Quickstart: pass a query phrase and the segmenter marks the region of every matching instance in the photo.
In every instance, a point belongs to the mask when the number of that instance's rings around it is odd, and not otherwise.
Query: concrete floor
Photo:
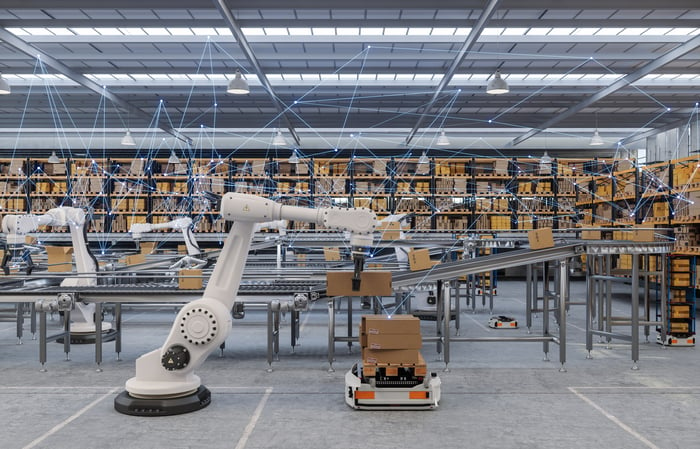
[[[170,309],[158,312],[139,310],[125,312],[122,361],[117,361],[112,342],[106,345],[102,373],[95,370],[93,346],[73,346],[69,361],[63,361],[62,345],[50,343],[47,372],[40,372],[37,341],[26,338],[23,345],[16,345],[14,323],[0,323],[0,418],[3,449],[154,448],[182,449],[187,448],[305,448],[424,448],[429,446],[484,448],[686,448],[697,447],[700,404],[700,361],[695,348],[664,348],[654,343],[642,344],[639,370],[631,370],[630,345],[623,341],[614,341],[609,348],[597,341],[590,360],[586,360],[583,306],[573,306],[568,319],[567,372],[559,372],[558,347],[552,344],[549,362],[543,361],[542,343],[452,343],[450,371],[446,372],[433,343],[422,349],[431,370],[438,372],[442,380],[442,401],[435,411],[353,411],[343,401],[344,373],[358,357],[357,347],[349,354],[344,343],[336,343],[335,373],[326,372],[327,308],[323,300],[302,316],[301,344],[292,355],[289,346],[289,325],[283,322],[280,360],[273,363],[273,373],[266,372],[265,316],[260,312],[247,312],[245,320],[235,321],[222,358],[216,352],[197,372],[212,392],[212,405],[192,414],[155,418],[130,417],[115,412],[112,401],[134,371],[134,358],[162,344],[175,314]],[[524,323],[524,284],[520,281],[500,281],[493,314],[513,315]],[[526,335],[526,329],[495,330],[485,327],[491,313],[479,304],[476,315],[463,309],[461,335]],[[581,281],[572,281],[572,299],[581,300],[586,289]],[[629,315],[629,302],[622,294],[615,304],[616,313]],[[432,333],[436,324],[423,321],[424,336]],[[344,313],[339,313],[337,333],[344,333]],[[532,331],[542,328],[538,319]],[[614,287],[622,291],[630,287],[621,285]]]

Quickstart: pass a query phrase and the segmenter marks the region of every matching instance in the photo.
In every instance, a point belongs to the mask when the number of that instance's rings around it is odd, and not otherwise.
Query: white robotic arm
[[[133,223],[129,231],[136,240],[141,239],[143,234],[162,229],[172,229],[181,231],[184,239],[187,250],[189,256],[195,256],[200,255],[201,251],[192,233],[192,219],[188,217],[181,217],[168,222],[152,224],[148,223]]]
[[[136,362],[136,376],[126,381],[126,390],[115,398],[115,409],[122,413],[143,416],[178,414],[199,410],[210,403],[210,394],[193,371],[202,364],[208,355],[221,345],[229,334],[232,322],[231,311],[241,280],[256,223],[278,220],[291,220],[307,222],[349,232],[357,271],[362,268],[362,260],[372,243],[376,220],[375,214],[367,209],[318,208],[314,209],[283,205],[262,197],[238,193],[227,193],[221,200],[221,214],[223,218],[233,223],[202,298],[186,304],[179,313],[163,346],[138,358]]]
[[[83,274],[95,273],[97,268],[96,262],[89,250],[85,236],[85,213],[82,209],[70,207],[60,207],[48,210],[44,215],[8,215],[3,218],[2,229],[6,236],[8,245],[18,245],[23,243],[26,234],[35,231],[42,225],[55,226],[67,226],[69,229],[75,256],[77,273]],[[79,277],[74,285],[95,285],[97,279],[88,277]],[[67,278],[64,283],[72,283]]]
[[[35,231],[42,225],[68,227],[71,238],[75,260],[77,276],[66,277],[61,283],[61,287],[92,286],[97,285],[96,273],[98,269],[97,261],[89,249],[87,242],[85,225],[86,221],[85,211],[79,208],[67,207],[59,207],[48,210],[44,215],[8,215],[3,218],[2,229],[6,234],[8,245],[19,245],[23,243],[26,234]],[[72,332],[78,334],[90,334],[95,332],[95,304],[76,303],[76,307],[79,313],[72,315]],[[109,331],[111,327],[108,323],[103,323],[102,327],[104,331]]]

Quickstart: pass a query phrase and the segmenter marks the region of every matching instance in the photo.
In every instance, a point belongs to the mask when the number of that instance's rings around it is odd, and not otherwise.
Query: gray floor
[[[103,371],[96,373],[92,346],[73,346],[69,361],[63,361],[62,345],[51,343],[46,373],[39,370],[37,341],[26,338],[23,345],[16,345],[13,323],[0,323],[0,391],[3,449],[148,448],[306,448],[423,448],[427,447],[516,448],[697,448],[700,406],[700,361],[695,348],[665,348],[653,343],[642,345],[639,371],[631,370],[630,345],[617,340],[609,347],[596,341],[592,360],[586,360],[582,306],[573,306],[569,317],[566,373],[559,372],[558,346],[552,345],[549,362],[544,362],[541,343],[454,343],[448,373],[433,345],[424,346],[423,353],[432,370],[440,373],[443,394],[439,409],[432,411],[353,411],[343,401],[344,373],[357,358],[357,347],[349,354],[344,343],[337,343],[336,373],[326,372],[327,310],[325,302],[319,302],[303,316],[301,344],[293,355],[288,346],[289,326],[283,322],[281,358],[273,364],[274,372],[266,373],[264,316],[260,312],[248,313],[243,321],[235,321],[223,358],[213,354],[198,372],[213,394],[212,405],[193,414],[148,419],[122,415],[113,410],[113,399],[133,373],[135,357],[162,344],[175,313],[138,310],[125,312],[123,361],[117,361],[111,344],[106,344]],[[500,281],[494,314],[512,315],[524,322],[524,287],[521,281]],[[526,336],[526,330],[493,330],[486,327],[490,312],[479,305],[476,314],[463,310],[461,334],[470,336],[514,334]],[[614,308],[621,314],[629,314],[629,303],[621,295]],[[572,297],[580,299],[585,290],[582,281],[572,283]],[[338,314],[338,333],[344,333],[344,314]],[[423,322],[424,335],[433,332],[434,323]]]

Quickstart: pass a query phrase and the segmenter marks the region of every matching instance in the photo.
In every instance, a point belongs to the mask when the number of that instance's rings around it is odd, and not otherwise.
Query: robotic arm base
[[[121,413],[134,416],[168,416],[188,413],[203,409],[211,403],[211,393],[205,386],[200,385],[194,393],[188,395],[175,398],[142,398],[133,396],[126,391],[122,392],[115,398],[114,405],[116,410]]]

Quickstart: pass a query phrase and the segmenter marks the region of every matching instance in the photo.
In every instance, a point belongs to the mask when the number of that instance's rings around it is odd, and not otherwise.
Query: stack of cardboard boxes
[[[427,366],[420,352],[422,345],[420,329],[420,320],[412,315],[364,315],[361,320],[360,327],[360,342],[362,349],[362,368],[364,377],[383,376],[390,377],[399,375],[401,370],[407,369],[413,372],[413,376],[425,376],[427,372]]]

